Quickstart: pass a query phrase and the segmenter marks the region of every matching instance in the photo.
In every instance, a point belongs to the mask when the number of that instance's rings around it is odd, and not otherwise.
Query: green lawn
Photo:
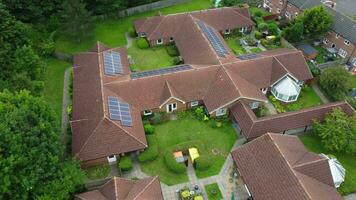
[[[251,53],[258,53],[262,51],[259,47],[255,47],[250,49]]]
[[[165,151],[174,145],[192,141],[202,141],[200,142],[205,145],[206,152],[200,152],[200,154],[204,153],[210,157],[213,162],[212,166],[208,169],[204,171],[195,171],[198,178],[206,177],[218,174],[237,137],[236,133],[232,127],[230,122],[224,123],[222,127],[218,128],[212,128],[208,122],[199,121],[189,113],[187,116],[155,126],[155,134],[157,139],[159,151],[159,157],[154,161],[146,163],[141,163],[141,167],[143,171],[152,176],[159,175],[162,182],[171,185],[189,181],[186,173],[178,175],[170,171],[166,166],[164,162],[164,155]],[[217,154],[212,153],[213,148]]]
[[[351,87],[354,88],[356,88],[356,75],[352,75],[350,78]]]
[[[110,166],[106,164],[107,165],[104,165],[94,166],[87,169],[85,169],[85,173],[88,179],[93,180],[106,178],[109,174],[110,170]]]
[[[291,111],[300,110],[304,108],[306,108],[313,107],[318,105],[322,105],[323,103],[320,98],[316,93],[313,88],[305,85],[302,89],[298,98],[298,100],[292,103],[283,103],[278,100],[275,99],[272,94],[269,97],[269,98],[271,102],[277,110],[277,112],[287,111]]]
[[[214,184],[205,185],[205,189],[208,196],[208,199],[211,200],[222,200],[223,198],[221,192],[217,183],[212,183]]]
[[[128,54],[131,55],[135,64],[133,65],[135,69],[142,70],[146,70],[159,68],[166,67],[174,65],[173,61],[173,57],[169,56],[164,46],[145,49],[139,49],[136,43],[136,39],[133,43],[132,48],[131,46],[128,50]]]
[[[95,20],[94,25],[93,36],[80,42],[74,42],[63,35],[60,35],[55,44],[56,46],[56,51],[61,52],[73,54],[74,53],[87,51],[89,49],[94,45],[96,41],[100,41],[109,46],[110,47],[114,47],[126,45],[127,42],[125,36],[126,32],[133,27],[133,20],[149,16],[154,16],[158,10],[156,10],[127,17],[119,19]],[[210,0],[193,0],[186,3],[173,6],[161,9],[159,9],[162,14],[166,14],[198,10],[210,8],[212,4]]]
[[[251,14],[251,16],[255,16],[253,15],[258,11],[260,11],[262,13],[262,17],[265,16],[271,15],[271,13],[270,13],[265,10],[261,8],[255,7],[250,7],[249,10]]]
[[[324,48],[319,46],[315,46],[317,47],[313,47],[318,51],[318,54],[316,58],[317,63],[320,64],[325,63],[326,61],[324,57],[325,56],[327,55],[327,50]]]
[[[225,40],[230,49],[234,52],[235,55],[239,55],[246,54],[246,50],[240,45],[240,37],[228,37],[230,38],[226,38]]]
[[[299,136],[299,137],[306,147],[308,149],[313,152],[318,153],[322,153],[336,156],[346,170],[346,174],[345,181],[338,190],[341,194],[345,195],[347,194],[356,192],[356,158],[354,155],[350,155],[343,153],[328,152],[322,145],[318,136],[312,133],[309,134],[307,134]]]
[[[62,108],[63,84],[64,80],[64,71],[71,66],[71,64],[57,59],[49,59],[46,64],[46,70],[44,88],[44,98],[49,102],[53,109],[56,113],[56,115],[60,121],[61,118]]]

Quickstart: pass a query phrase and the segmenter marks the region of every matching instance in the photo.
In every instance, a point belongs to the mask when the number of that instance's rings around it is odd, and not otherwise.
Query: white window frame
[[[340,47],[338,54],[343,58],[347,57],[347,51],[341,48]]]
[[[108,157],[107,155],[107,159],[109,163],[109,164],[116,163],[117,160],[116,155],[109,155]]]
[[[335,38],[339,38],[339,34],[337,33],[336,32]]]
[[[287,5],[290,9],[292,6],[289,2]]]
[[[291,18],[291,14],[287,11],[286,10],[285,15],[289,20]]]
[[[326,38],[324,38],[323,41],[324,44],[328,44],[329,42],[330,41]]]
[[[157,41],[157,45],[159,45],[163,44],[163,39],[158,39]]]
[[[145,36],[146,38],[146,34],[143,32],[141,32],[140,35],[140,37],[144,38]]]
[[[199,105],[199,101],[193,101],[190,103],[192,108],[193,107],[194,107]]]
[[[331,48],[336,48],[336,44],[335,43],[331,43]]]
[[[222,116],[226,114],[227,110],[227,108],[220,108],[216,110],[216,116]]]
[[[345,46],[346,45],[350,45],[350,41],[346,39],[344,41]]]
[[[355,66],[356,66],[356,57],[354,57],[351,62],[352,65]]]
[[[255,109],[259,107],[259,102],[253,101],[255,102],[252,102],[249,104],[251,109]]]
[[[298,12],[295,12],[295,17],[299,16],[298,15]]]
[[[169,41],[172,42],[174,41],[174,38],[172,37],[170,37]]]
[[[230,34],[231,30],[230,32],[230,29],[225,29],[224,34]]]
[[[166,105],[166,109],[167,113],[171,113],[177,110],[177,103],[170,103]],[[170,112],[169,107],[171,105],[172,109]]]
[[[281,9],[279,7],[277,10],[277,13],[281,13]]]
[[[144,113],[143,111],[144,116],[152,115],[153,114],[152,110],[144,110]]]

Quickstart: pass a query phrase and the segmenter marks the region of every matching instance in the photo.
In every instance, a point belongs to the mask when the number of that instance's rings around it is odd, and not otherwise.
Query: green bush
[[[265,23],[263,22],[258,24],[258,30],[261,32],[269,30],[268,29],[268,25]]]
[[[268,27],[268,31],[269,35],[278,35],[279,31],[278,33],[278,27],[276,23],[274,22],[272,23],[270,23],[266,26]]]
[[[246,37],[245,38],[245,39],[249,46],[254,46],[256,42],[256,41],[253,37],[249,36],[248,36]]]
[[[266,47],[267,45],[268,47],[268,41],[265,39],[261,39],[261,44]]]
[[[200,171],[204,171],[210,168],[212,164],[211,160],[208,156],[204,155],[200,155],[200,157],[198,157],[195,161],[195,168]]]
[[[172,57],[174,57],[179,56],[179,52],[176,46],[174,45],[168,45],[170,46],[166,46],[165,48],[169,56],[170,55]]]
[[[154,126],[153,126],[150,124],[146,124],[145,123],[144,128],[145,133],[149,135],[149,134],[153,134],[155,129]]]
[[[148,147],[145,151],[141,152],[139,156],[138,157],[139,162],[147,162],[155,160],[158,156],[158,145],[156,137],[153,135],[147,135],[146,138],[148,143]]]
[[[182,64],[182,61],[179,56],[175,57],[173,59],[173,65],[177,65]]]
[[[145,49],[149,48],[149,44],[147,40],[144,38],[139,38],[136,42],[137,46],[141,49]]]
[[[320,69],[313,64],[312,63],[308,63],[309,68],[311,72],[314,77],[317,77],[321,74]]]
[[[206,115],[205,114],[204,108],[201,106],[199,107],[197,107],[194,111],[194,113],[197,119],[199,120],[203,120]]]
[[[162,121],[162,114],[160,113],[154,113],[153,117],[151,119],[153,124],[160,124]]]
[[[258,10],[254,12],[254,16],[257,17],[262,17],[263,14],[262,11]]]
[[[120,170],[124,172],[129,171],[133,168],[132,161],[129,155],[124,155],[126,156],[121,157],[119,163],[118,161],[118,166],[120,169]]]
[[[137,35],[136,31],[132,28],[128,31],[129,36],[132,38],[138,37],[137,36]]]
[[[177,163],[173,155],[172,151],[166,151],[166,152],[164,156],[164,160],[167,167],[169,169],[173,172],[177,174],[181,174],[185,172],[186,171],[186,167],[185,167],[184,163]]]
[[[255,31],[255,38],[259,40],[262,39],[262,33],[258,31]]]

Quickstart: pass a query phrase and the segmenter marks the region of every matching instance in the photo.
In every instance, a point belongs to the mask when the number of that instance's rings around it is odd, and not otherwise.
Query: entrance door
[[[173,104],[168,104],[166,105],[167,113],[170,113],[176,110],[177,110],[177,103],[171,103]]]

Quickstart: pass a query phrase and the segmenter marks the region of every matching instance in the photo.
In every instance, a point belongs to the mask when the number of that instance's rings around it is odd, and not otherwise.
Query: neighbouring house
[[[311,200],[341,200],[343,199],[334,187],[334,183],[328,160],[326,157],[309,152],[304,146],[297,136],[290,136],[268,133],[238,148],[231,153],[238,172],[246,186],[247,190],[254,200]]]
[[[124,179],[125,178],[115,177],[111,179],[106,183],[98,189],[83,193],[75,195],[75,200],[164,200],[159,179],[156,175],[156,177],[150,177],[138,180]]]
[[[319,0],[264,0],[263,6],[266,10],[275,14],[279,14],[287,19],[291,20],[298,16],[304,9],[307,9],[324,4],[327,10],[331,15],[333,19],[333,23],[331,29],[323,39],[323,45],[327,48],[332,52],[336,52],[340,57],[348,59],[349,66],[356,67],[356,22],[345,15],[334,9],[329,5],[330,1],[324,1],[324,3]]]

